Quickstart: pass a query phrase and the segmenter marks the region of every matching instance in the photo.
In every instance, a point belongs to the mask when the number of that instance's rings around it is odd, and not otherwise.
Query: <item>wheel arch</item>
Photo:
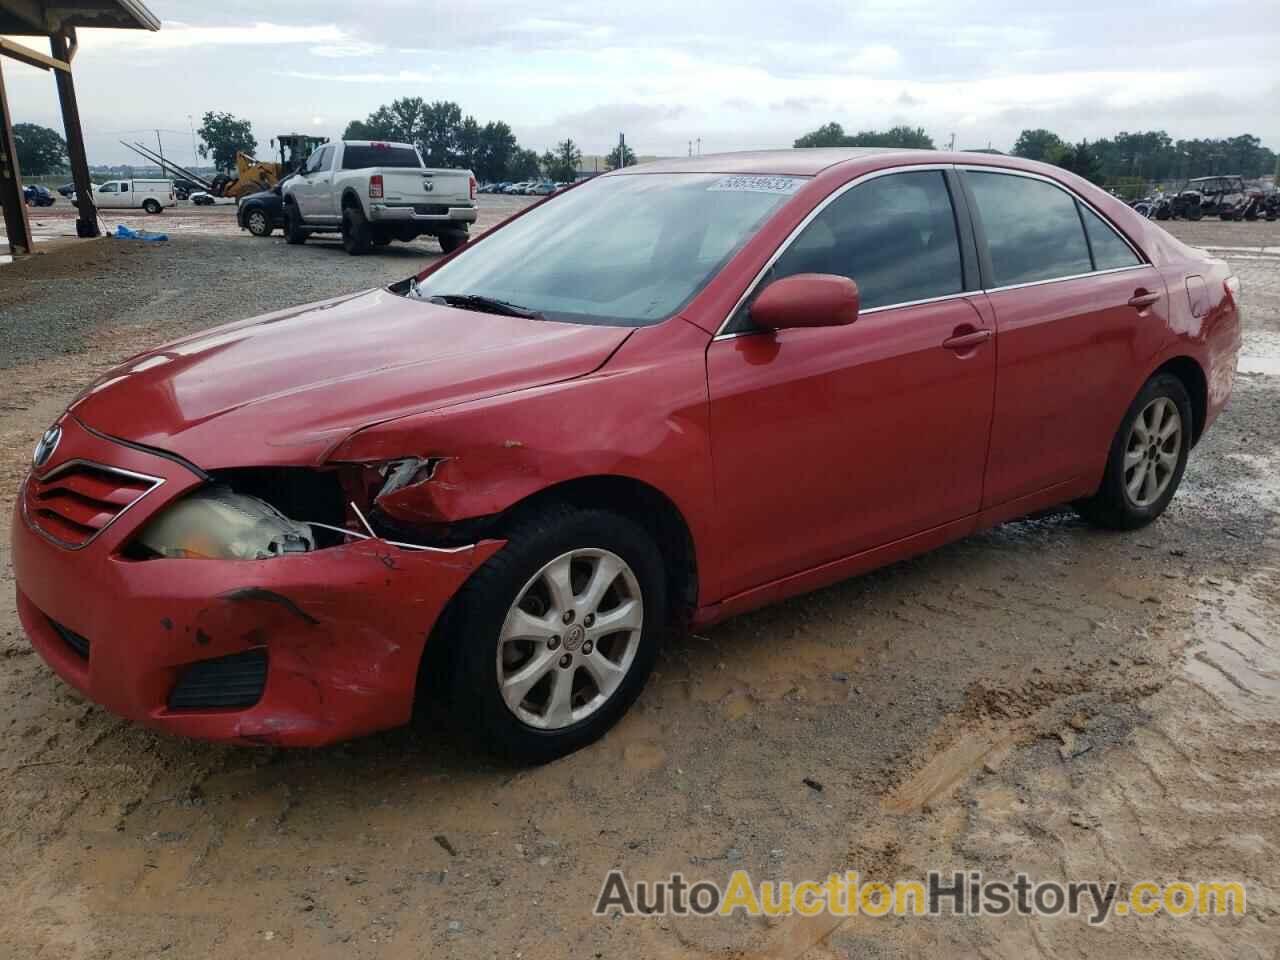
[[[1207,378],[1201,365],[1189,355],[1181,355],[1167,360],[1152,373],[1152,377],[1166,373],[1173,375],[1181,381],[1190,399],[1193,417],[1191,445],[1194,446],[1199,440],[1204,431],[1208,410],[1208,387]]]
[[[352,207],[359,208],[363,213],[363,207],[358,193],[352,187],[346,187],[341,195],[340,208],[344,210]]]
[[[584,509],[592,508],[608,510],[630,519],[652,536],[664,560],[672,625],[686,624],[698,602],[698,573],[694,540],[687,521],[673,500],[655,486],[633,477],[613,474],[596,474],[569,479],[541,489],[510,505],[486,525],[489,535],[500,538],[506,530],[532,512],[563,505]],[[415,693],[415,702],[436,701],[448,693],[448,679],[452,674],[451,649],[446,637],[457,614],[456,601],[464,585],[449,602],[429,632],[420,662]]]

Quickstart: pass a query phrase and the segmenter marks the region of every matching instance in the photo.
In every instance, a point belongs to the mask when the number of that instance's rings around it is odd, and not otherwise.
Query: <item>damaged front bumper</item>
[[[105,463],[164,479],[167,496],[152,495],[79,549],[69,549],[41,533],[28,515],[25,492],[19,496],[11,538],[20,619],[35,649],[65,681],[112,712],[160,730],[200,739],[312,747],[400,725],[410,718],[421,656],[436,619],[473,570],[504,545],[495,539],[454,550],[405,550],[376,538],[258,561],[210,559],[129,559],[120,547],[156,511],[202,481],[179,464],[96,437],[66,418],[63,447],[82,461]]]

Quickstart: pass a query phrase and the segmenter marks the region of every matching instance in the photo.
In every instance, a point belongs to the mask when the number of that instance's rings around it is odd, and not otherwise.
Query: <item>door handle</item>
[[[980,329],[964,333],[956,334],[942,341],[942,347],[957,351],[970,349],[980,345],[990,339],[993,332],[989,329]]]
[[[1158,293],[1149,291],[1144,288],[1139,288],[1128,301],[1129,305],[1140,309],[1144,309],[1159,300],[1161,295]]]

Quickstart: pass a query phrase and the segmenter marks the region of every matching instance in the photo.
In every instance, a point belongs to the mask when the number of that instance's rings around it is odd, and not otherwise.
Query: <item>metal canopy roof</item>
[[[0,35],[47,36],[64,31],[68,28],[110,28],[160,30],[160,20],[138,0],[0,0]]]

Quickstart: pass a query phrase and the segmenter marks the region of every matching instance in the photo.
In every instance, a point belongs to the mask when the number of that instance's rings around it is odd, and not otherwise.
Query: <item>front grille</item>
[[[48,617],[51,625],[68,647],[82,659],[88,660],[90,655],[90,640]]]
[[[25,507],[27,515],[33,524],[50,538],[66,547],[79,548],[90,542],[126,510],[161,483],[161,479],[75,459],[61,465],[42,477],[32,474],[26,486]]]
[[[214,708],[243,708],[252,706],[260,700],[264,690],[267,676],[268,660],[266,649],[259,648],[241,653],[197,662],[185,668],[169,696],[168,705],[171,710]]]
[[[446,216],[449,211],[448,205],[436,205],[416,204],[414,208],[415,213],[419,215]]]

